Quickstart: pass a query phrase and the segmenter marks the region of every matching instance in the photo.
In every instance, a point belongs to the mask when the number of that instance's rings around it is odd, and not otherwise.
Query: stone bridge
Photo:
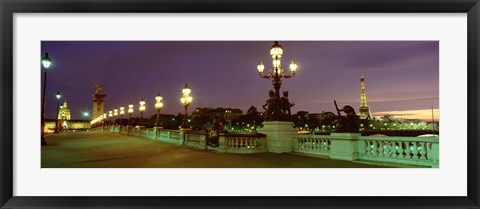
[[[342,133],[333,133],[330,135],[294,135],[288,139],[282,146],[287,146],[289,151],[281,151],[285,153],[304,154],[323,158],[356,162],[368,162],[376,165],[395,164],[400,167],[409,166],[439,167],[439,137],[393,137],[371,136],[361,136],[360,134]],[[125,126],[115,125],[117,126],[99,127],[93,130],[100,131],[107,131],[147,138],[156,141],[164,142],[202,150],[207,150],[224,153],[237,153],[244,154],[274,152],[278,153],[278,150],[269,143],[268,136],[260,134],[234,134],[220,135],[218,147],[212,147],[207,145],[205,134],[192,131],[172,130]]]

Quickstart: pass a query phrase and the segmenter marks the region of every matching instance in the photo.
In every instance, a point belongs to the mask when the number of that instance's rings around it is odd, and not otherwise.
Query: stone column
[[[330,159],[346,160],[351,161],[358,160],[359,158],[358,140],[361,135],[360,133],[332,133],[331,136],[332,136],[330,150]]]
[[[262,123],[264,126],[259,132],[266,135],[266,144],[267,152],[280,153],[287,153],[293,151],[293,146],[292,142],[293,140],[293,136],[297,135],[297,130],[293,126],[293,122],[277,121],[266,121]]]

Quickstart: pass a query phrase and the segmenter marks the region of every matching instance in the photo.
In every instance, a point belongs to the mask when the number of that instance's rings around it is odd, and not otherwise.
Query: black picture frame
[[[235,0],[231,1],[209,0],[145,0],[141,1],[129,0],[92,0],[88,1],[46,0],[0,0],[1,16],[1,82],[0,87],[1,109],[0,113],[1,123],[0,132],[1,136],[0,151],[1,158],[0,171],[0,208],[146,208],[275,208],[279,207],[288,208],[446,208],[479,208],[479,131],[478,127],[479,113],[478,109],[479,101],[479,71],[480,49],[479,34],[480,7],[479,0],[411,0],[407,1],[393,0],[280,0]],[[467,13],[468,23],[468,149],[468,194],[464,197],[339,197],[183,197],[31,197],[13,196],[13,120],[13,60],[13,14],[18,13],[86,13],[154,13],[158,12],[165,13],[257,13],[261,12],[310,13]],[[448,181],[453,179],[444,179]]]

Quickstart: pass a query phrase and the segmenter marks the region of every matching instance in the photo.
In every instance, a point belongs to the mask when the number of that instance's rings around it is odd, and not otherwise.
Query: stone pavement
[[[178,145],[155,141],[144,138],[124,135],[117,133],[88,131],[90,132],[72,132],[46,135],[48,145],[42,147],[42,168],[372,168],[380,166],[371,165],[346,161],[333,160],[292,154],[260,153],[258,154],[240,154],[220,153],[204,150],[199,150]]]

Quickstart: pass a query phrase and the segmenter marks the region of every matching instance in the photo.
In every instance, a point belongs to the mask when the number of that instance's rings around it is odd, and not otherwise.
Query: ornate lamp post
[[[109,118],[110,123],[112,120],[113,115],[113,111],[109,111],[109,116],[108,114]]]
[[[105,112],[102,116],[103,116],[103,118],[102,123],[103,121],[102,126],[102,131],[106,123],[107,115]]]
[[[123,117],[125,113],[124,109],[126,108],[122,107],[124,106],[120,107],[120,115],[121,121],[120,125],[123,125]]]
[[[61,95],[59,91],[58,90],[56,94],[57,102],[57,110],[55,124],[55,133],[59,133],[58,126],[58,124],[59,120],[58,122],[59,110],[59,101],[61,97]]]
[[[139,110],[141,114],[140,122],[140,126],[143,126],[143,114],[146,108],[145,106],[145,102],[143,98],[142,98],[139,103],[140,107],[139,105]]]
[[[46,91],[47,73],[48,69],[51,65],[51,60],[48,55],[48,53],[45,53],[45,55],[41,60],[44,70],[44,78],[43,93],[42,100],[41,119],[41,145],[47,145],[47,144],[44,137],[45,137],[45,99]]]
[[[160,123],[160,111],[163,106],[163,101],[162,103],[163,97],[159,94],[161,93],[157,93],[157,96],[155,97],[156,103],[155,102],[155,107],[157,110],[157,116],[156,118],[155,127],[160,128],[161,128]]]
[[[274,101],[273,106],[271,112],[273,113],[271,117],[266,119],[273,120],[281,120],[283,115],[281,111],[280,93],[280,89],[282,82],[282,78],[289,79],[287,78],[292,78],[295,74],[297,67],[297,65],[293,59],[290,65],[291,75],[287,75],[284,69],[281,68],[281,60],[283,53],[283,49],[281,45],[276,40],[270,50],[270,54],[272,58],[273,70],[269,70],[268,74],[263,74],[264,69],[265,67],[261,60],[257,67],[260,77],[267,79],[272,78],[272,83],[275,89],[274,96]]]
[[[128,106],[129,110],[128,108],[129,118],[128,125],[132,125],[131,118],[132,114],[134,110],[134,108],[133,110],[134,106],[131,102]]]
[[[118,109],[115,108],[114,111],[114,125],[116,125],[116,119],[118,115]]]
[[[192,102],[193,98],[190,95],[191,91],[187,83],[184,88],[182,90],[182,98],[180,99],[181,103],[184,107],[185,109],[185,113],[183,121],[182,128],[189,128],[189,125],[187,120],[188,118],[188,107]]]

